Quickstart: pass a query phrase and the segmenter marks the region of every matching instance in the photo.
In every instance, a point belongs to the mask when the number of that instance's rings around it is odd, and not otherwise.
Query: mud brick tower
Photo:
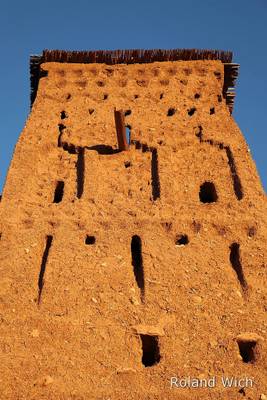
[[[266,198],[246,143],[231,115],[238,65],[232,63],[231,52],[190,50],[84,52],[45,51],[31,60],[32,110],[17,144],[8,174],[1,203],[0,282],[0,399],[128,400],[258,399],[267,392],[267,275],[265,254],[266,246]],[[196,389],[171,386],[171,377],[198,379],[204,386]],[[226,389],[222,388],[221,377],[235,377],[239,382]],[[216,385],[213,389],[204,387],[205,380],[216,376]],[[244,376],[253,379],[253,387],[243,381]]]

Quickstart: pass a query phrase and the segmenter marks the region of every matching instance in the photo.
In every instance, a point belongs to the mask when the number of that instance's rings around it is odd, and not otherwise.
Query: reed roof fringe
[[[185,61],[196,60],[221,60],[225,65],[225,77],[223,94],[231,112],[233,105],[233,90],[228,90],[234,88],[234,84],[238,74],[238,68],[237,64],[231,64],[232,60],[232,51],[214,50],[186,49],[169,49],[171,50],[157,49],[146,50],[140,49],[133,49],[131,50],[109,50],[85,51],[44,50],[41,55],[35,55],[31,56],[30,61],[31,89],[31,106],[35,99],[37,92],[39,80],[42,75],[42,71],[40,65],[45,62],[78,63],[92,63],[119,64],[148,63],[164,61],[176,61],[181,60]],[[231,91],[231,96],[227,95]]]
[[[232,60],[232,52],[228,51],[216,50],[183,49],[169,49],[171,50],[157,49],[146,50],[140,49],[132,49],[130,50],[115,50],[81,51],[46,50],[43,51],[43,62],[59,62],[82,63],[98,63],[113,64],[124,63],[128,64],[135,63],[148,63],[158,61],[197,60],[220,60],[225,63],[230,63]]]

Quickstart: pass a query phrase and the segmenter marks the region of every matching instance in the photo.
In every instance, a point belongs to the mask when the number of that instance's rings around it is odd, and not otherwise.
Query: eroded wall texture
[[[0,378],[0,399],[134,399],[180,399],[258,399],[262,393],[267,394],[267,357],[266,218],[266,198],[246,143],[223,98],[224,68],[222,61],[174,61],[132,65],[80,64],[49,62],[42,64],[43,76],[40,80],[36,100],[16,147],[1,201],[0,284],[0,339],[1,349]],[[114,115],[114,108],[124,111],[131,142],[129,151],[118,152]],[[203,378],[217,376],[217,387],[193,389],[170,387],[171,376]],[[228,376],[253,378],[253,388],[234,387],[223,390],[220,379]]]

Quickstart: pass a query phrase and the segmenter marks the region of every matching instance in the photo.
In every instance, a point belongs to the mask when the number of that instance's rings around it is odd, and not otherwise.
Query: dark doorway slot
[[[213,107],[211,108],[210,109],[210,115],[216,114],[215,113],[215,108]]]
[[[62,201],[64,193],[64,182],[62,181],[58,181],[56,186],[54,195],[54,199],[53,203],[60,203]]]
[[[160,357],[160,352],[158,340],[158,337],[156,336],[141,334],[140,336],[142,343],[142,349],[143,353],[142,358],[142,364],[146,367],[151,367],[159,363],[161,356]]]
[[[240,259],[240,245],[237,243],[232,243],[230,247],[230,261],[233,268],[236,273],[238,279],[243,290],[246,290],[247,288],[247,283],[243,272],[242,265]]]
[[[256,356],[255,352],[257,343],[255,340],[247,340],[249,341],[241,340],[239,338],[238,342],[239,350],[241,356],[244,363],[254,363],[256,360]]]
[[[152,190],[152,194],[153,200],[157,200],[160,196],[160,182],[159,178],[158,161],[158,153],[156,148],[152,148],[154,149],[151,149],[152,154],[151,163],[151,172]]]
[[[42,259],[39,276],[38,283],[38,287],[39,291],[38,296],[38,305],[39,305],[41,301],[41,297],[44,284],[44,276],[48,259],[49,252],[52,244],[53,238],[53,236],[49,235],[46,238],[46,244]]]
[[[199,196],[201,202],[204,203],[212,203],[217,201],[218,197],[215,186],[212,182],[205,182],[201,185],[200,189]]]
[[[84,174],[85,170],[84,157],[84,149],[83,147],[79,147],[77,153],[76,171],[77,173],[77,198],[79,199],[82,197],[84,189]]]
[[[144,300],[145,291],[144,284],[144,271],[143,267],[142,248],[142,244],[141,239],[138,235],[134,235],[132,238],[131,244],[132,264],[136,282],[140,290],[141,296],[140,295],[142,303]]]
[[[87,245],[91,245],[95,244],[96,240],[95,236],[87,235],[85,239],[85,244]]]

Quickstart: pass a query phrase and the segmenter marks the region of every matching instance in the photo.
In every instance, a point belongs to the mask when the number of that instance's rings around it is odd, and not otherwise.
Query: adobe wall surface
[[[267,395],[267,375],[266,198],[248,148],[222,97],[224,68],[220,61],[178,61],[125,65],[46,63],[41,66],[49,74],[40,79],[37,97],[28,120],[18,142],[9,171],[0,208],[1,215],[0,270],[0,339],[1,351],[0,374],[0,399],[106,399],[186,400],[195,399],[259,399],[261,394]],[[128,152],[118,152],[113,108],[124,110],[126,123],[131,127],[131,146]],[[172,376],[204,378],[216,376],[218,381],[214,389],[169,388]],[[155,365],[146,367],[142,361],[144,347],[141,334],[158,339],[159,355]],[[254,377],[254,388],[235,387],[222,389],[221,376]],[[207,204],[200,201],[199,192],[204,181],[215,184],[218,200]],[[131,243],[133,236],[138,236],[142,242],[139,270],[136,276]],[[64,182],[63,197],[54,202],[57,182]],[[188,243],[181,243],[181,235],[187,235]],[[84,243],[88,234],[91,238],[91,244]]]

